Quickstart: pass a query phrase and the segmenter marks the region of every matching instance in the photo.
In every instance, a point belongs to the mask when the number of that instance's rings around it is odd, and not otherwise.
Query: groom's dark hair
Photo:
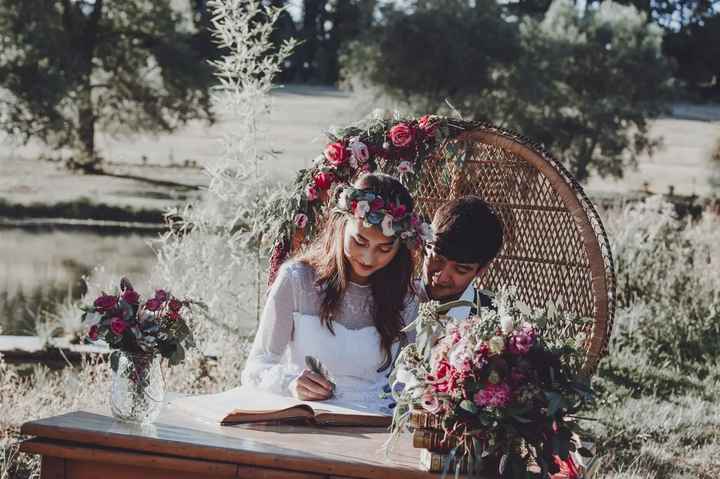
[[[469,195],[450,200],[437,209],[434,215],[432,224],[435,234],[434,248],[435,252],[450,260],[462,263],[479,263],[481,267],[486,266],[499,252],[503,243],[503,229],[501,221],[492,209],[480,197]]]

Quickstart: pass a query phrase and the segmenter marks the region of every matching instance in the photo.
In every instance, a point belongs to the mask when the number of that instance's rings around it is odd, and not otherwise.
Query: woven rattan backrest
[[[450,199],[469,194],[477,195],[489,203],[501,217],[504,228],[504,246],[480,281],[480,286],[491,291],[502,285],[517,286],[520,300],[532,306],[544,306],[548,300],[561,303],[561,309],[593,320],[587,330],[585,374],[593,372],[606,349],[614,314],[615,280],[609,243],[598,214],[580,187],[560,163],[540,147],[515,134],[492,127],[479,125],[441,147],[436,156],[425,161],[420,181],[415,185],[414,194],[418,209],[431,219],[437,207]],[[575,335],[578,331],[567,331],[567,335]]]

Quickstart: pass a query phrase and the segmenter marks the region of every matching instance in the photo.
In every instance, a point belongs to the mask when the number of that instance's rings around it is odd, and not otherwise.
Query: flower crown
[[[335,210],[351,214],[355,218],[362,219],[365,227],[375,226],[379,227],[384,235],[390,237],[395,236],[406,242],[411,249],[418,246],[420,242],[432,242],[432,230],[430,225],[422,221],[418,215],[409,212],[407,206],[402,204],[397,200],[393,202],[384,200],[381,195],[367,189],[357,189],[351,186],[345,186],[339,190]]]

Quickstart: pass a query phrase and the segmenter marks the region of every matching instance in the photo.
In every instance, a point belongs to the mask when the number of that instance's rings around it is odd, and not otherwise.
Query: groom
[[[436,210],[432,223],[435,239],[426,246],[421,277],[418,292],[419,302],[434,300],[442,302],[459,299],[470,301],[476,304],[478,297],[482,306],[491,306],[491,299],[481,291],[476,290],[473,281],[483,275],[503,245],[503,229],[499,218],[483,200],[476,196],[469,195],[454,199],[444,204]],[[463,320],[477,311],[469,307],[456,307],[449,311],[450,316]]]

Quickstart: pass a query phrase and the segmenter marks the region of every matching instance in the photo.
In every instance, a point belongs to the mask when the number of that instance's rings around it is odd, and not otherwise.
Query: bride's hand
[[[332,395],[332,386],[325,378],[307,369],[293,381],[291,386],[293,395],[300,400],[306,400],[319,401],[329,399]]]

